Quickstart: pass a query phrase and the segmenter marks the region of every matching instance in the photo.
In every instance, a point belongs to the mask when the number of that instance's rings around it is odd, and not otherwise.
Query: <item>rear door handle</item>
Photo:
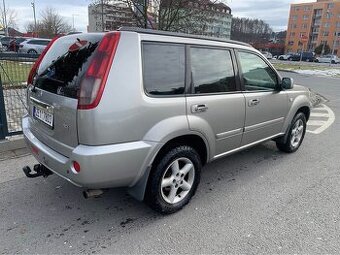
[[[198,105],[193,105],[191,111],[192,109],[192,113],[199,113],[206,112],[208,110],[208,106],[205,104],[202,104]]]
[[[250,102],[248,103],[249,107],[255,106],[260,104],[260,100],[258,99],[253,99],[248,101]]]

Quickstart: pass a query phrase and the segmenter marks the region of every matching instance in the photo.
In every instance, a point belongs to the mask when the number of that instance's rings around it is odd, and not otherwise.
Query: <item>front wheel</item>
[[[306,118],[304,114],[300,112],[295,116],[293,120],[290,128],[288,131],[288,135],[286,141],[278,140],[276,142],[278,149],[284,152],[288,153],[292,153],[298,150],[304,138],[306,130],[307,125],[306,122]]]
[[[150,207],[156,211],[164,214],[168,214],[176,212],[183,208],[191,199],[195,193],[200,180],[200,174],[202,166],[200,158],[196,150],[189,146],[182,145],[174,148],[168,151],[155,165],[151,171],[145,196],[145,201]]]

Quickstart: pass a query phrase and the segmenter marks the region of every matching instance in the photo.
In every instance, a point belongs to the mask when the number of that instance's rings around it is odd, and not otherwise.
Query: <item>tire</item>
[[[292,61],[293,59],[292,58],[288,58],[288,61]]]
[[[169,214],[174,213],[182,209],[189,202],[196,192],[200,180],[200,176],[202,165],[200,157],[196,150],[189,146],[184,145],[178,146],[171,149],[160,159],[154,165],[150,174],[144,200],[153,210],[163,214]]]
[[[307,124],[306,117],[303,113],[300,112],[296,114],[296,115],[292,121],[290,128],[289,128],[286,141],[283,141],[284,139],[277,140],[276,142],[277,148],[281,151],[288,153],[292,153],[297,151],[301,145],[303,141],[306,131]]]
[[[335,64],[335,61],[333,60],[332,59],[331,64]]]
[[[37,51],[32,49],[30,49],[29,51],[28,49],[28,54],[37,54]]]

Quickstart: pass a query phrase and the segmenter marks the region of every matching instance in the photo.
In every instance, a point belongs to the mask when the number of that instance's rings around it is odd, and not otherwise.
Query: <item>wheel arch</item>
[[[176,146],[187,145],[192,147],[196,150],[199,155],[201,159],[202,165],[205,165],[209,160],[209,147],[207,142],[205,138],[200,135],[195,133],[190,133],[192,134],[187,134],[178,136],[168,140],[167,142],[162,145],[154,155],[156,155],[152,159],[150,163],[144,173],[139,179],[136,184],[128,189],[129,194],[139,201],[144,201],[145,193],[151,171],[154,164],[158,162],[165,153]]]

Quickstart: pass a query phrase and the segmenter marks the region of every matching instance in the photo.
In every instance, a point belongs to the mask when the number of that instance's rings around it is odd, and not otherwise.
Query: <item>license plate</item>
[[[51,127],[53,127],[53,114],[45,110],[35,106],[33,108],[33,116],[41,121]]]

